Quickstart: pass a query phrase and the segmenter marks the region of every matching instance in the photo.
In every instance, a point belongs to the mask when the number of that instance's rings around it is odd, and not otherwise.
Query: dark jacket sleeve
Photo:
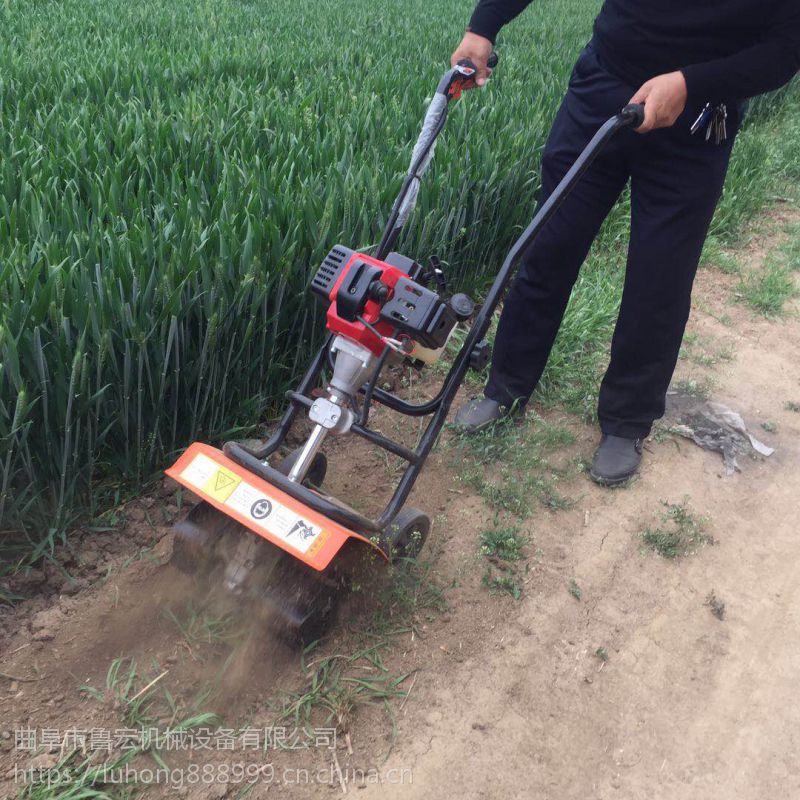
[[[469,31],[489,39],[494,43],[500,29],[517,16],[529,5],[532,0],[479,0],[478,4],[473,13],[468,26]]]
[[[762,38],[758,43],[731,56],[689,66],[682,69],[686,81],[689,98],[704,102],[731,98],[744,99],[776,89],[790,81],[800,68],[800,0],[784,0]]]

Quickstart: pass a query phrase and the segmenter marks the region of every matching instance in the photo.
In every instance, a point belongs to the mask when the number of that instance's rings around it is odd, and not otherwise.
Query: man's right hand
[[[461,59],[468,59],[477,67],[476,86],[483,86],[492,71],[486,66],[493,49],[492,41],[477,34],[467,32],[451,57],[451,66],[455,66]]]

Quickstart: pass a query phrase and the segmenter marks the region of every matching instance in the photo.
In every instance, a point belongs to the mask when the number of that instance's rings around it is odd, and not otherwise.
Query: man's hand
[[[631,99],[630,103],[645,104],[645,119],[643,125],[634,130],[639,133],[646,133],[655,129],[671,127],[683,111],[687,100],[687,89],[685,79],[682,72],[678,71],[658,76],[646,82]]]
[[[473,62],[477,68],[476,85],[483,86],[492,71],[486,66],[493,49],[492,42],[484,37],[467,32],[458,47],[451,56],[451,66],[455,66],[459,60],[466,58]]]

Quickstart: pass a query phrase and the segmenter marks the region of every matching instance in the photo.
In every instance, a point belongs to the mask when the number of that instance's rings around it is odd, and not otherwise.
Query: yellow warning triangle
[[[226,474],[220,470],[217,472],[215,484],[214,491],[219,491],[225,488],[233,483],[235,479]]]

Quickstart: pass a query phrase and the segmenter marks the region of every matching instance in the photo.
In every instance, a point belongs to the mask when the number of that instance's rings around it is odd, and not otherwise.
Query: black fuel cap
[[[474,313],[475,303],[471,298],[465,294],[461,293],[456,293],[449,299],[449,304],[458,321],[466,321]]]

